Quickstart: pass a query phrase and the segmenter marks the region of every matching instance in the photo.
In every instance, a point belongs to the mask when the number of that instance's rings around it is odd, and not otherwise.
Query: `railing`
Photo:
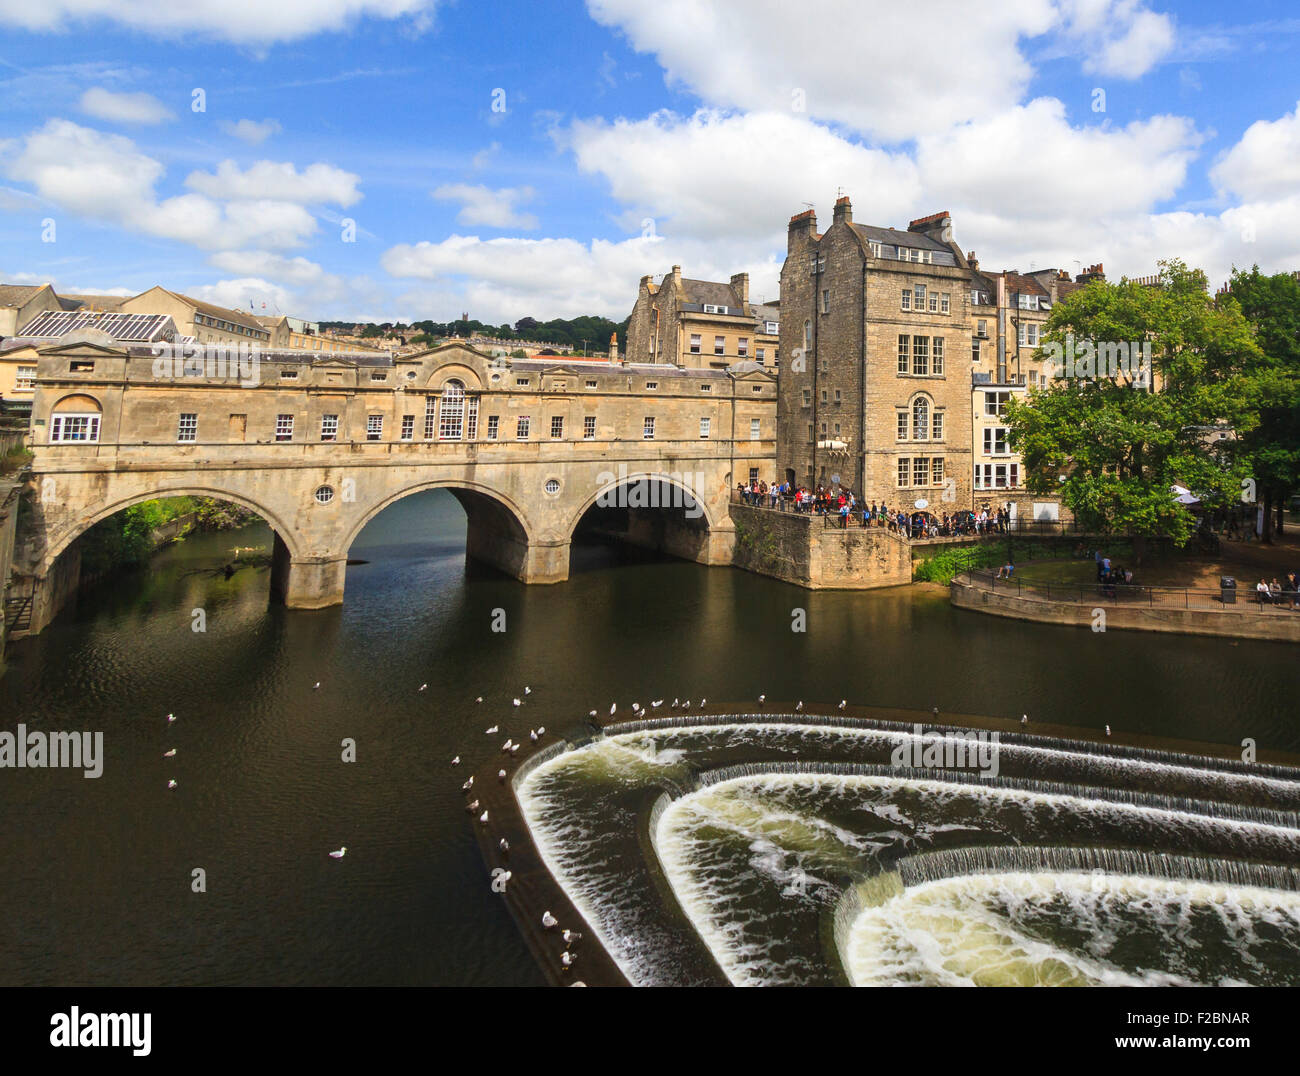
[[[1286,592],[1262,602],[1252,587],[1239,587],[1232,590],[1154,586],[1104,582],[1082,584],[1059,582],[1026,582],[1020,579],[1001,577],[993,571],[972,570],[964,573],[975,584],[989,589],[1047,601],[1076,604],[1101,602],[1132,607],[1198,609],[1222,609],[1227,604],[1241,605],[1251,612],[1281,614],[1293,611],[1300,603],[1300,596],[1293,592]],[[1225,592],[1234,594],[1234,598],[1225,604],[1223,596]]]

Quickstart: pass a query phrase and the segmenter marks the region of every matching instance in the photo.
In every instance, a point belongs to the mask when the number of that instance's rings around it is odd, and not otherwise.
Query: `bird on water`
[[[346,846],[342,846],[340,849],[329,852],[329,857],[336,859],[341,859],[345,854],[347,850]]]

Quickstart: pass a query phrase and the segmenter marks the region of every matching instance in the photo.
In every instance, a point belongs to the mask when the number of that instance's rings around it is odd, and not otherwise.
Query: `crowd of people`
[[[965,537],[1006,533],[1011,521],[1009,510],[1005,507],[992,508],[985,506],[978,511],[960,511],[939,515],[900,507],[891,509],[883,499],[879,502],[859,500],[851,490],[821,486],[812,489],[787,482],[777,484],[756,480],[737,485],[739,500],[751,506],[833,517],[840,527],[880,527],[908,538]]]

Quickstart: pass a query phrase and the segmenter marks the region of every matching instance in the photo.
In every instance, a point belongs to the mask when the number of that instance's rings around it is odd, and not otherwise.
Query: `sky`
[[[223,305],[322,320],[447,321],[465,314],[490,324],[598,313],[619,321],[631,312],[639,279],[680,265],[686,277],[723,280],[746,270],[753,298],[776,299],[788,217],[814,206],[825,228],[837,194],[849,195],[857,222],[905,228],[910,219],[950,211],[956,240],[988,269],[1082,268],[1101,261],[1109,278],[1155,274],[1159,258],[1180,257],[1222,284],[1234,266],[1276,272],[1300,269],[1300,11],[1293,2],[1234,4],[1145,0],[931,0],[924,4],[854,0],[392,0],[0,0],[0,283],[51,283],[62,292],[134,294],[157,284]]]

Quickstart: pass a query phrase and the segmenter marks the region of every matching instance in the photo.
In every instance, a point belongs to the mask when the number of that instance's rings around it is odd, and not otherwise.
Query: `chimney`
[[[967,260],[971,269],[977,271],[979,267],[979,263],[973,250],[967,253]]]
[[[609,359],[611,363],[618,361],[618,348],[617,333],[612,331],[609,344]]]
[[[676,289],[680,289],[681,285],[681,269],[680,265],[674,265],[672,267],[670,276],[672,285]]]
[[[943,234],[947,231],[950,237],[952,223],[950,214],[946,211],[942,211],[910,221],[908,227],[908,231],[927,235],[940,242],[947,244],[950,239]]]
[[[848,196],[840,196],[835,203],[833,213],[833,224],[843,223],[848,224],[852,224],[852,210],[850,200]]]
[[[815,210],[809,209],[790,218],[788,230],[788,251],[792,251],[802,246],[815,237],[817,224]]]
[[[1097,280],[1105,281],[1104,269],[1102,263],[1098,263],[1089,267],[1084,271],[1076,276],[1076,282],[1084,284]]]
[[[742,311],[749,306],[749,276],[747,272],[733,275],[730,280],[731,290],[738,297]]]

